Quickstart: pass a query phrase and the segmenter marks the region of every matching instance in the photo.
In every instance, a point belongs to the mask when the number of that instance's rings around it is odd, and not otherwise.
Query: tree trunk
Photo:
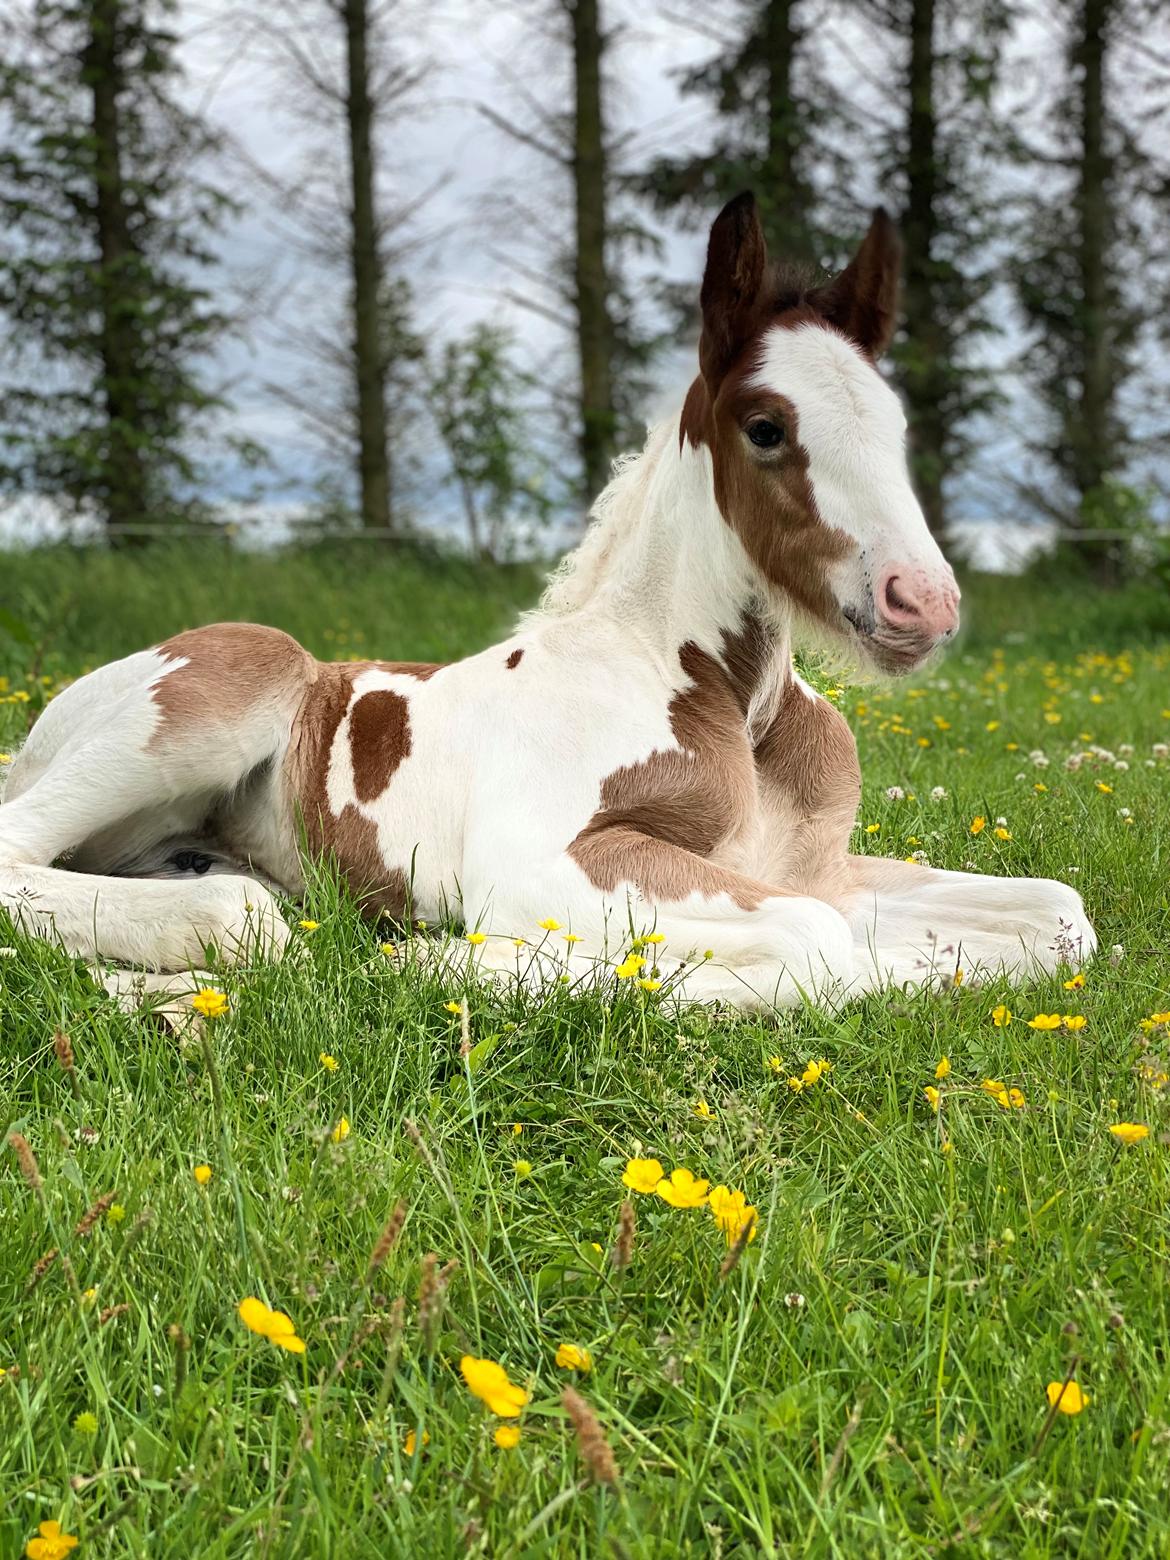
[[[386,370],[380,314],[382,270],[376,217],[372,136],[374,112],[370,97],[367,53],[368,19],[366,0],[343,0],[347,55],[346,113],[352,178],[351,253],[353,292],[353,342],[359,455],[361,521],[366,528],[392,529],[386,421]]]
[[[607,178],[601,79],[601,63],[604,46],[597,0],[566,0],[572,26],[575,88],[573,159],[576,223],[575,286],[580,372],[580,443],[584,488],[591,499],[606,483],[616,437],[613,379],[614,330],[609,310],[610,284],[607,267]]]
[[[142,524],[148,517],[148,483],[138,441],[141,430],[138,339],[134,316],[135,245],[130,235],[122,172],[123,153],[118,98],[123,86],[123,62],[120,55],[120,0],[92,0],[83,74],[92,94],[92,124],[95,185],[94,204],[100,260],[99,272],[101,381],[107,424],[104,488],[105,519],[112,526]]]
[[[1083,0],[1078,41],[1073,51],[1074,72],[1079,78],[1080,152],[1075,203],[1077,256],[1080,286],[1080,334],[1079,397],[1071,407],[1067,434],[1081,523],[1086,523],[1086,501],[1105,483],[1114,462],[1114,419],[1109,296],[1109,253],[1113,220],[1109,190],[1110,160],[1105,138],[1105,86],[1106,32],[1113,0]],[[1113,548],[1109,542],[1085,540],[1081,545],[1103,584],[1115,583],[1117,571]]]
[[[812,262],[819,258],[813,253],[806,220],[813,201],[797,168],[802,136],[792,101],[792,81],[799,40],[793,17],[798,0],[766,0],[763,18],[762,49],[767,76],[767,122],[765,155],[757,194],[769,247],[775,256],[798,262]]]
[[[935,93],[935,0],[912,0],[910,18],[910,55],[908,75],[907,200],[902,223],[905,246],[903,302],[908,341],[902,353],[900,378],[909,406],[911,464],[918,493],[931,532],[941,537],[946,528],[943,483],[947,468],[945,401],[950,349],[937,292],[936,248],[939,231]]]

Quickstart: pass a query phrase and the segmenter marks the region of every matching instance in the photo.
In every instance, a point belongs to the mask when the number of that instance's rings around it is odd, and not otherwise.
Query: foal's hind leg
[[[51,864],[99,838],[115,853],[120,830],[141,849],[145,820],[160,839],[197,823],[217,797],[232,793],[259,766],[275,760],[282,751],[279,711],[242,712],[227,729],[201,727],[157,737],[163,717],[153,694],[160,677],[173,674],[165,657],[149,651],[102,669],[65,691],[36,726],[14,769],[0,814],[0,905],[29,930],[62,942],[68,951],[89,958],[108,958],[176,971],[202,963],[210,944],[231,959],[283,946],[289,935],[272,893],[244,875],[211,875],[178,882],[64,871]]]

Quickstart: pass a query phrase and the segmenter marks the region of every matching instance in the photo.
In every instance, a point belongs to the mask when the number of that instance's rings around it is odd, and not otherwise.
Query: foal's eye
[[[767,449],[777,447],[785,441],[785,431],[783,426],[767,419],[761,418],[752,422],[747,429],[748,439],[757,447]]]

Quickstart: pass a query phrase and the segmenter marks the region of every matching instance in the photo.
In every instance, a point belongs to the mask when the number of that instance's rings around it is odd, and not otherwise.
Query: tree
[[[874,155],[879,186],[896,200],[904,244],[902,307],[905,333],[894,344],[891,360],[908,408],[911,467],[927,521],[937,536],[945,533],[948,489],[967,458],[972,420],[990,404],[991,381],[977,348],[995,326],[988,305],[996,274],[993,259],[999,228],[995,182],[987,172],[1004,151],[992,101],[1009,14],[1002,0],[860,0],[866,15],[894,47],[897,68],[877,86],[873,111],[860,122],[867,150]]]
[[[424,350],[412,323],[413,297],[402,271],[405,254],[412,246],[408,227],[425,199],[395,198],[381,152],[388,132],[400,116],[415,106],[430,66],[413,45],[408,56],[400,40],[411,32],[407,10],[400,0],[290,0],[276,12],[262,7],[237,17],[295,92],[285,111],[315,132],[311,149],[292,180],[263,173],[293,247],[313,270],[312,280],[300,289],[306,305],[295,327],[281,335],[280,346],[325,372],[309,392],[286,381],[269,387],[297,410],[330,451],[351,450],[360,520],[367,529],[391,533],[402,529],[403,442],[421,397],[417,373]],[[345,277],[344,306],[333,315],[323,303],[320,271]],[[345,158],[346,178],[340,191],[334,165],[339,154]]]
[[[639,318],[627,283],[626,262],[632,252],[651,244],[629,201],[621,199],[626,177],[610,110],[617,26],[607,26],[598,0],[536,0],[531,12],[553,56],[558,101],[551,106],[506,67],[503,74],[514,101],[510,113],[497,102],[479,104],[480,112],[510,139],[534,153],[556,179],[545,205],[531,198],[532,179],[497,202],[498,226],[512,234],[502,258],[526,284],[511,300],[558,324],[572,339],[576,366],[572,434],[580,460],[580,495],[589,500],[606,484],[612,457],[631,439],[641,442],[641,431],[635,407],[646,385],[645,370],[658,342]],[[549,216],[569,200],[574,221],[570,237]]]
[[[4,151],[0,153],[0,219],[7,241],[0,259],[0,298],[8,362],[0,402],[0,477],[99,511],[111,528],[135,527],[176,504],[198,476],[191,441],[223,404],[200,378],[199,365],[230,325],[202,282],[214,263],[211,241],[232,203],[196,170],[218,144],[206,125],[179,104],[176,39],[167,26],[173,0],[34,0],[0,75]]]
[[[1166,113],[1149,115],[1146,103],[1154,99],[1165,62],[1146,47],[1157,8],[1146,0],[1078,0],[1063,17],[1059,51],[1063,67],[1054,101],[1043,101],[1044,125],[1024,130],[1020,146],[1040,185],[1026,207],[1033,240],[1016,259],[1015,282],[1025,317],[1037,333],[1022,362],[1026,382],[1048,413],[1048,424],[1034,444],[1055,471],[1060,488],[1054,508],[1062,520],[1088,533],[1112,529],[1127,501],[1118,484],[1134,448],[1133,427],[1149,437],[1149,400],[1141,407],[1123,407],[1124,392],[1142,382],[1142,334],[1165,313],[1165,243],[1157,238],[1165,228],[1170,165],[1155,134]],[[1089,534],[1077,546],[1102,583],[1114,582],[1120,557],[1111,537]],[[1143,124],[1154,133],[1147,144],[1140,129]]]
[[[713,213],[744,188],[754,191],[770,252],[790,262],[821,265],[840,259],[838,242],[826,233],[821,186],[841,173],[825,127],[842,112],[809,40],[810,0],[739,0],[724,9],[705,8],[693,25],[717,44],[717,52],[682,76],[681,93],[706,99],[716,112],[714,135],[702,151],[659,157],[635,182],[661,209],[675,212],[688,225],[706,229]]]
[[[553,502],[545,477],[544,463],[527,438],[524,399],[532,388],[530,378],[515,367],[511,333],[483,322],[462,339],[449,342],[431,382],[431,403],[461,498],[472,555],[502,561],[522,519],[539,525],[548,519]]]

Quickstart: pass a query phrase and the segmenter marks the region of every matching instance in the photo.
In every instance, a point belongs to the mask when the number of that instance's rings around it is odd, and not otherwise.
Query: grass
[[[308,896],[304,959],[219,981],[231,1005],[198,1042],[120,1014],[60,952],[0,932],[16,954],[0,959],[0,1116],[35,1152],[42,1186],[30,1186],[11,1152],[0,1165],[0,1556],[17,1555],[42,1520],[59,1519],[91,1555],[452,1555],[1164,1556],[1170,1546],[1170,1367],[1166,1364],[1169,1091],[1155,1086],[1170,1038],[1140,1021],[1170,1008],[1169,764],[1153,747],[1170,740],[1170,655],[1151,596],[1124,597],[1085,620],[1076,593],[988,583],[966,646],[917,684],[839,694],[861,745],[866,782],[858,849],[986,870],[1072,877],[1084,893],[1103,941],[1079,991],[1063,981],[871,999],[841,1015],[676,1013],[624,986],[609,1005],[566,989],[538,1002],[399,969],[325,876]],[[532,584],[522,578],[370,569],[348,596],[341,564],[243,562],[239,579],[202,579],[180,558],[36,578],[27,562],[6,607],[29,632],[0,649],[13,703],[0,703],[0,749],[16,742],[49,679],[218,612],[278,620],[321,651],[342,650],[425,656],[483,641]],[[758,1237],[724,1276],[725,1243],[707,1210],[679,1211],[622,1187],[626,1158],[640,1154],[743,1190],[759,1210]],[[570,1374],[553,1363],[562,1341],[591,1350],[594,1369],[573,1383],[595,1413],[620,1471],[616,1489],[597,1488],[560,1398]],[[516,1449],[495,1446],[495,1421],[459,1376],[462,1354],[499,1360],[530,1395]],[[297,1356],[244,1329],[236,1305],[249,1294],[287,1311],[307,1347]],[[420,1326],[419,1291],[430,1253],[459,1265]],[[1090,1397],[1082,1414],[1050,1416],[1044,1388],[1072,1376]],[[628,1268],[610,1265],[625,1197],[638,1221]],[[369,1257],[400,1200],[406,1223],[377,1271]],[[1084,1028],[1039,1032],[1024,1022],[1037,1013],[1084,1015]],[[979,1085],[988,1077],[1024,1092],[1026,1107],[1005,1110]],[[1149,1124],[1148,1140],[1126,1148],[1107,1129],[1120,1120]],[[952,1063],[937,1115],[923,1096],[943,1055]],[[799,1093],[787,1081],[822,1056],[832,1071]],[[1097,743],[1129,765],[1063,763]],[[53,1052],[56,1029],[70,1035],[75,1073]],[[85,1211],[110,1192],[115,1201],[82,1236]],[[34,1285],[30,1277],[49,1248],[60,1254]]]

